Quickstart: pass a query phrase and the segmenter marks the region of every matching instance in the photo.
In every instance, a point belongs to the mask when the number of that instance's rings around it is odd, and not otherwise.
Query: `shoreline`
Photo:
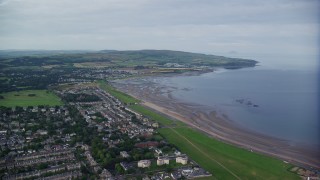
[[[253,151],[281,159],[282,160],[300,166],[310,166],[320,170],[319,153],[314,150],[307,148],[290,145],[288,141],[261,134],[241,127],[225,117],[217,116],[217,115],[214,109],[201,105],[191,103],[183,102],[172,97],[171,93],[174,89],[171,87],[161,87],[155,83],[146,81],[142,83],[112,83],[117,89],[134,97],[142,101],[140,104],[176,120],[183,122],[192,128],[194,128],[218,140],[231,144],[249,151]]]

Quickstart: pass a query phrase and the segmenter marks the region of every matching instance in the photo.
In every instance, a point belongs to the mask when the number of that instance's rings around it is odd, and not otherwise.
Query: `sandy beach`
[[[245,149],[273,156],[288,162],[302,166],[311,166],[320,169],[320,153],[314,148],[301,145],[291,145],[290,142],[258,133],[240,126],[228,118],[227,114],[218,115],[214,108],[182,101],[177,99],[172,96],[171,92],[174,91],[174,87],[160,86],[159,84],[151,82],[147,80],[140,79],[138,80],[129,80],[115,81],[113,84],[117,89],[131,95],[136,98],[142,100],[142,105],[157,111],[172,118],[183,122],[194,128],[199,130],[221,141],[232,144]]]

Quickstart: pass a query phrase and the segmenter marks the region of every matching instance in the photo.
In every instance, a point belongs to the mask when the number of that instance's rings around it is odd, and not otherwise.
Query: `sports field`
[[[12,92],[4,93],[0,94],[5,99],[0,99],[0,106],[12,107],[19,106],[24,107],[31,106],[46,105],[53,106],[57,105],[61,105],[63,104],[61,100],[54,94],[53,93],[46,90],[24,90],[26,91]]]

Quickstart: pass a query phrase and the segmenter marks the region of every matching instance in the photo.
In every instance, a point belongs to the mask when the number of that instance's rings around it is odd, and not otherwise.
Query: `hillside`
[[[63,51],[63,53],[57,51],[56,55],[53,51],[46,55],[46,53],[31,53],[18,51],[22,56],[14,56],[15,52],[5,52],[11,56],[0,55],[2,67],[29,66],[62,65],[75,63],[94,62],[105,62],[109,64],[109,66],[126,67],[131,67],[140,65],[149,66],[156,66],[163,65],[167,63],[178,63],[187,66],[202,66],[234,68],[249,67],[255,66],[258,62],[253,60],[236,58],[231,58],[220,56],[202,54],[178,51],[162,50],[149,50],[127,51],[120,51],[102,50],[104,51],[81,52],[77,53],[76,51]]]

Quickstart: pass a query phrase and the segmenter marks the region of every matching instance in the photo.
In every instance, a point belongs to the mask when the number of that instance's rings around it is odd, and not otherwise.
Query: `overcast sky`
[[[317,55],[319,50],[319,13],[320,5],[319,0],[231,0],[224,1],[217,0],[0,0],[0,49],[88,49],[92,50],[111,49],[121,50],[136,49],[162,49],[179,50],[224,55],[254,57],[261,55],[270,54],[278,56],[292,56]]]

